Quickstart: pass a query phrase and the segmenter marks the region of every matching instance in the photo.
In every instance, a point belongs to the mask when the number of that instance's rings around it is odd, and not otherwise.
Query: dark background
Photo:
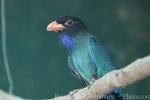
[[[51,98],[55,95],[62,95],[66,94],[71,90],[81,88],[82,86],[78,80],[74,79],[69,70],[67,63],[67,51],[63,46],[56,33],[50,33],[46,31],[46,28],[49,22],[50,22],[61,16],[69,15],[78,17],[83,20],[88,27],[91,32],[102,41],[105,46],[108,50],[117,68],[123,67],[127,65],[138,58],[143,57],[149,55],[150,51],[150,0],[6,0],[7,43],[8,58],[12,76],[14,83],[14,94],[18,95],[24,98],[37,99]],[[141,81],[126,88],[125,91],[127,93],[142,94],[150,94],[150,77]],[[8,92],[8,83],[4,67],[4,64],[2,56],[2,46],[0,40],[0,88]]]

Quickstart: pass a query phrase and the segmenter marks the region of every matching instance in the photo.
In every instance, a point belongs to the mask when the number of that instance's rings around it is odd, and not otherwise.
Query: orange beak
[[[51,22],[47,27],[47,31],[58,32],[64,30],[64,26],[63,25],[58,23],[55,21],[53,22]]]

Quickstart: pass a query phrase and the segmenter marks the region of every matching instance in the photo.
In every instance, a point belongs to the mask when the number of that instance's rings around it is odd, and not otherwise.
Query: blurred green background
[[[82,86],[79,81],[74,78],[70,73],[67,63],[67,51],[63,46],[56,33],[50,33],[46,31],[46,28],[49,23],[59,17],[69,15],[78,17],[83,20],[88,27],[91,32],[102,41],[105,46],[108,50],[117,68],[122,67],[130,63],[138,58],[143,57],[150,54],[150,1],[148,0],[6,0],[7,43],[8,58],[12,76],[14,83],[14,94],[18,95],[24,98],[37,99],[51,98],[55,95],[62,95],[66,94],[71,90],[81,88]],[[148,78],[130,86],[125,89],[126,93],[146,94],[150,94],[150,78]],[[4,67],[4,64],[2,56],[2,44],[0,40],[0,88],[8,92],[8,83]]]

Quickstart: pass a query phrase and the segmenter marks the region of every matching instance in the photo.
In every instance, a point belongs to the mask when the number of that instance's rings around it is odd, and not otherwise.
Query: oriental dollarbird
[[[68,62],[69,68],[70,68],[73,75],[74,76],[81,81],[84,85],[89,86],[92,81],[97,79],[101,77],[105,74],[112,70],[114,70],[114,67],[110,58],[106,50],[102,44],[91,34],[85,24],[78,18],[70,16],[64,16],[66,17],[61,17],[52,22],[47,26],[47,30],[50,31],[52,31],[58,33],[62,42],[67,49],[68,51]],[[122,98],[119,93],[118,90],[115,91],[110,94],[114,96],[114,98],[113,100],[122,100]],[[109,98],[109,100],[112,100],[112,99]]]

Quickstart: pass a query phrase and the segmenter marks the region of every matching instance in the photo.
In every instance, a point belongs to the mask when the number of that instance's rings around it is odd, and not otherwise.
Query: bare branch
[[[9,94],[1,90],[0,91],[0,100],[26,100],[24,99],[19,97],[11,94]]]
[[[79,89],[79,91],[77,92],[72,96],[69,95],[57,97],[50,100],[97,100],[97,98],[103,97],[105,95],[109,93],[118,88],[124,88],[129,85],[134,83],[147,77],[150,75],[150,56],[148,56],[141,59],[139,59],[127,66],[119,70],[115,70],[105,75],[101,78],[97,80],[91,85],[89,89],[87,88],[89,87],[82,88],[84,89]]]
[[[96,100],[101,97],[102,97],[107,94],[118,88],[124,88],[129,85],[134,83],[147,77],[150,75],[150,56],[148,56],[141,59],[139,59],[127,66],[119,70],[115,70],[111,72],[108,73],[101,78],[95,81],[90,87],[91,88],[86,87],[82,89],[79,89],[75,94],[71,96],[69,95],[57,97],[49,100]],[[0,90],[0,100],[27,100],[22,98],[12,95],[11,95],[5,92]]]

